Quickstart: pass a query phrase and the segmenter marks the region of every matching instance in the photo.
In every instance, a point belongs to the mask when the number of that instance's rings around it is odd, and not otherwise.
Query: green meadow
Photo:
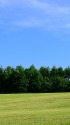
[[[1,94],[0,97],[0,125],[70,125],[70,93],[46,93],[42,94],[43,93],[39,94]]]

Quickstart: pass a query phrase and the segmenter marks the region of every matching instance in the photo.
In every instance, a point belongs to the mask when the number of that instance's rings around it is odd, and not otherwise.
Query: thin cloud
[[[33,18],[29,19],[24,21],[21,21],[23,20],[15,22],[14,25],[24,27],[38,27],[42,26],[42,24],[41,20],[35,19],[31,19]]]
[[[0,0],[0,7],[1,5],[4,9],[5,7],[8,14],[7,15],[6,14],[5,10],[4,13],[3,17],[4,17],[6,18],[2,19],[5,21],[2,21],[10,24],[10,25],[12,24],[13,26],[26,27],[39,27],[51,29],[58,29],[65,28],[65,26],[66,24],[66,28],[70,26],[68,23],[67,25],[68,20],[70,20],[69,15],[70,17],[70,9],[69,5],[67,8],[67,6],[63,6],[56,4],[58,2],[56,1],[52,4],[53,3],[42,0]],[[15,12],[13,13],[12,14],[12,9]],[[1,17],[3,16],[0,13]],[[6,6],[8,6],[8,10],[7,8]],[[6,15],[7,16],[6,17],[4,16]],[[10,13],[9,11],[10,9]]]
[[[55,4],[53,4],[50,2],[45,1],[47,2],[39,0],[0,0],[0,5],[8,6],[12,6],[13,5],[21,7],[22,6],[23,8],[26,4],[26,8],[28,6],[32,8],[33,9],[37,9],[46,13],[50,14],[54,13],[52,14],[59,14],[57,13],[61,14],[59,13],[64,14],[69,14],[70,12],[70,7],[65,7],[67,6],[63,7],[65,6],[60,6],[56,5],[56,1]]]
[[[66,23],[68,24],[65,24],[65,28],[70,28],[70,23]]]

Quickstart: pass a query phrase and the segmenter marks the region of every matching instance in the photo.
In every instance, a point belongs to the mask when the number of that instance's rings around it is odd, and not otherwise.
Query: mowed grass
[[[70,93],[48,93],[44,94],[4,94],[0,95],[0,125],[70,125]]]

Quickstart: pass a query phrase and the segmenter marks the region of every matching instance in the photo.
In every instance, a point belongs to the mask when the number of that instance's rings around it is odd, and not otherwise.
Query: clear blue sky
[[[47,66],[51,67],[54,65],[58,66],[57,67],[61,66],[64,68],[70,66],[70,0],[0,0],[0,65],[4,66],[2,67],[6,67],[9,65],[14,67],[18,65],[21,65],[26,68],[27,66],[27,68],[33,64],[34,64],[36,68],[38,68],[42,66]]]

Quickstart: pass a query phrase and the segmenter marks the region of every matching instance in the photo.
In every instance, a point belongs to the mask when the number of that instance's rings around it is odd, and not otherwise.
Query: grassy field
[[[49,94],[9,94],[3,95],[5,94],[0,95],[0,125],[70,125],[70,93],[51,93],[53,94],[47,93]]]

